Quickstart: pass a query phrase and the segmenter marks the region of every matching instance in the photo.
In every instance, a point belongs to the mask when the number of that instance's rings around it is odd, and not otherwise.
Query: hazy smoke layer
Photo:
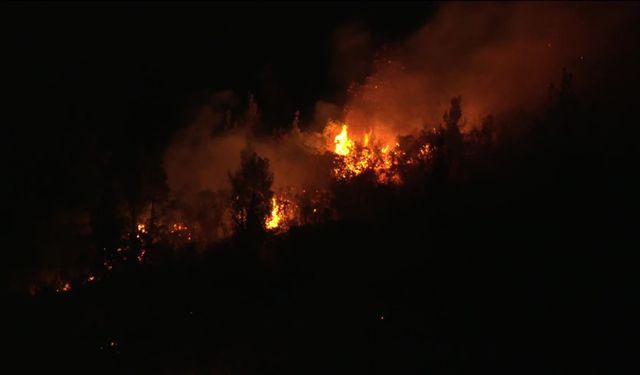
[[[169,185],[173,192],[184,195],[194,194],[204,190],[218,191],[230,188],[228,174],[239,167],[241,150],[246,147],[251,147],[260,155],[269,159],[271,170],[274,174],[274,189],[287,188],[320,187],[328,181],[329,173],[329,161],[323,153],[326,149],[325,140],[320,133],[312,132],[302,133],[296,125],[289,132],[275,136],[255,136],[255,129],[250,111],[229,126],[226,113],[216,111],[210,106],[206,106],[194,122],[179,132],[165,154],[165,166]]]

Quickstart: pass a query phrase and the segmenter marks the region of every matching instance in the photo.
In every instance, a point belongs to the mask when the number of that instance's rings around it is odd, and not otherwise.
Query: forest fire
[[[3,332],[9,368],[18,367],[21,373],[53,372],[282,374],[331,373],[627,373],[638,362],[626,345],[633,319],[635,263],[628,244],[637,240],[636,186],[638,54],[640,3],[486,2],[319,3],[309,4],[228,4],[56,6],[5,4],[10,101],[5,112],[7,233],[3,238]]]
[[[339,180],[346,180],[359,175],[370,169],[375,174],[378,182],[383,184],[390,183],[400,183],[400,178],[398,174],[393,168],[399,164],[399,158],[403,154],[397,142],[393,148],[388,144],[382,145],[373,138],[371,131],[364,134],[361,143],[348,137],[348,124],[342,124],[340,133],[335,136],[334,140],[335,148],[333,151],[338,157],[337,162],[333,170],[333,176]],[[329,123],[327,129],[336,128],[336,123]],[[428,147],[423,150],[428,153]]]
[[[246,223],[256,223],[252,230],[264,230],[276,236],[288,232],[291,227],[320,224],[341,219],[343,207],[335,191],[328,187],[294,186],[278,186],[277,191],[273,188],[273,176],[269,169],[269,159],[247,151],[246,158],[237,173],[230,178],[232,195],[227,191],[222,190],[215,194],[204,194],[188,205],[178,196],[143,205],[141,210],[123,217],[130,221],[128,225],[123,225],[118,240],[102,248],[103,272],[131,268],[132,262],[142,266],[158,261],[163,251],[195,248],[202,249],[214,246],[216,242],[234,235],[243,236],[248,227]],[[432,168],[431,161],[443,152],[442,144],[455,144],[455,138],[449,135],[454,133],[463,138],[457,126],[458,117],[439,128],[423,129],[420,133],[392,138],[374,125],[369,128],[362,126],[353,128],[346,122],[340,123],[329,121],[322,133],[314,133],[321,141],[322,156],[329,162],[324,164],[325,174],[330,180],[347,186],[358,176],[366,177],[367,183],[385,185],[404,185],[417,171],[406,172],[413,168],[419,168],[422,173],[428,174]],[[88,279],[78,280],[80,285],[102,279],[92,276]],[[261,196],[260,209],[254,209],[253,202],[255,196]],[[72,288],[68,283],[56,290],[60,293],[67,292]],[[455,101],[451,111],[459,111],[459,102]],[[455,129],[446,134],[445,127]],[[468,138],[469,146],[474,142],[472,138]]]

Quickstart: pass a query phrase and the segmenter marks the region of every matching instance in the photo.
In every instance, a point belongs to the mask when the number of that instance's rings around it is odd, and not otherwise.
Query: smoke
[[[355,82],[359,82],[366,78],[370,72],[374,54],[373,42],[371,34],[363,23],[354,22],[338,27],[333,36],[333,50],[332,62],[329,73],[330,77],[335,83],[339,91],[336,96],[344,100],[347,93],[347,88]]]
[[[452,96],[463,96],[464,116],[469,126],[477,126],[483,117],[490,114],[497,115],[515,110],[534,110],[544,103],[550,82],[557,81],[564,66],[579,78],[580,89],[598,80],[602,80],[615,52],[623,49],[621,43],[633,42],[623,34],[632,21],[631,16],[638,9],[635,4],[588,3],[450,3],[441,7],[437,14],[402,45],[389,46],[379,55],[374,65],[373,74],[354,90],[345,110],[344,119],[357,134],[370,130],[389,141],[397,135],[410,133],[425,125],[438,126]]]
[[[576,75],[579,91],[604,78],[617,51],[624,51],[622,44],[629,42],[623,33],[631,24],[637,5],[622,3],[448,3],[403,43],[386,46],[373,56],[372,39],[363,25],[351,24],[339,28],[334,35],[335,50],[329,74],[346,95],[344,107],[319,99],[310,123],[300,125],[296,114],[290,131],[273,136],[255,136],[259,124],[257,106],[251,101],[248,111],[231,119],[228,110],[231,102],[236,106],[239,101],[228,94],[214,96],[212,104],[204,107],[195,121],[176,135],[164,158],[169,185],[174,192],[190,194],[205,190],[228,190],[228,172],[238,169],[240,151],[249,144],[262,156],[269,158],[274,177],[274,188],[322,186],[329,177],[329,163],[320,156],[331,142],[321,131],[329,120],[342,120],[349,124],[349,135],[358,139],[365,133],[373,132],[373,137],[385,143],[394,143],[397,136],[413,133],[425,126],[438,127],[453,95],[463,97],[463,125],[469,128],[479,125],[486,115],[498,116],[519,110],[534,111],[546,102],[550,83],[557,81],[564,67]],[[355,85],[346,90],[348,80]]]
[[[294,124],[289,132],[266,136],[260,136],[256,130],[259,125],[257,106],[254,102],[246,112],[233,116],[229,110],[225,111],[219,106],[220,93],[212,95],[212,104],[203,107],[193,123],[177,133],[166,152],[164,161],[168,184],[172,191],[178,195],[193,195],[205,190],[217,191],[230,189],[228,174],[239,168],[241,151],[247,147],[251,147],[260,155],[269,159],[270,169],[274,174],[274,189],[320,187],[327,183],[329,175],[329,161],[323,153],[325,149],[325,141],[321,134],[312,131],[302,132],[298,125],[298,114],[291,118]],[[329,105],[318,112],[332,112],[333,105]]]
[[[172,191],[182,194],[194,194],[207,189],[220,190],[228,186],[228,172],[237,169],[240,163],[239,158],[240,152],[245,145],[247,133],[245,128],[224,129],[225,112],[217,112],[211,107],[207,106],[202,108],[196,119],[192,124],[178,132],[165,155],[165,168],[167,175],[167,181]]]

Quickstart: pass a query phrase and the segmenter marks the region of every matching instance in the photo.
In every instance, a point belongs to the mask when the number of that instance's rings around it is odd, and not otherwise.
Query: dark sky
[[[174,4],[170,3],[110,4],[42,4],[5,4],[9,24],[10,46],[14,51],[9,56],[13,77],[25,91],[20,97],[29,103],[48,102],[64,120],[93,115],[97,109],[102,119],[105,114],[97,103],[109,101],[109,115],[119,116],[147,101],[167,99],[172,102],[202,90],[232,89],[241,93],[251,91],[256,93],[258,100],[273,101],[272,105],[304,108],[319,98],[331,95],[336,89],[328,76],[333,50],[333,32],[341,25],[358,22],[371,31],[376,45],[402,38],[419,27],[433,10],[433,5],[417,4],[240,4]],[[269,98],[265,86],[277,86],[280,100],[274,101]],[[274,107],[272,112],[282,112]]]
[[[334,51],[333,32],[342,25],[357,23],[372,33],[374,46],[401,39],[419,27],[434,10],[432,4],[339,4],[260,4],[146,3],[131,4],[39,3],[3,5],[9,41],[4,54],[13,102],[10,108],[17,111],[11,122],[15,138],[9,143],[37,154],[45,151],[48,160],[64,150],[97,137],[99,142],[115,145],[125,137],[143,137],[153,144],[156,137],[165,138],[184,122],[182,117],[190,106],[198,103],[204,94],[223,89],[233,90],[245,99],[249,92],[254,93],[267,122],[280,125],[290,123],[294,111],[300,109],[308,117],[316,99],[330,99],[342,86],[330,78],[330,67]]]

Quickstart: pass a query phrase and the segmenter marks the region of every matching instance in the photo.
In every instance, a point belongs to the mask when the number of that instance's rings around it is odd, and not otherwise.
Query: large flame
[[[349,154],[354,146],[354,142],[348,137],[347,125],[343,123],[342,127],[342,131],[336,136],[334,140],[335,146],[335,153],[338,155],[345,156]]]
[[[272,197],[272,207],[270,215],[266,220],[265,225],[267,229],[272,230],[276,229],[280,225],[282,218],[282,205],[279,205],[275,197]]]

